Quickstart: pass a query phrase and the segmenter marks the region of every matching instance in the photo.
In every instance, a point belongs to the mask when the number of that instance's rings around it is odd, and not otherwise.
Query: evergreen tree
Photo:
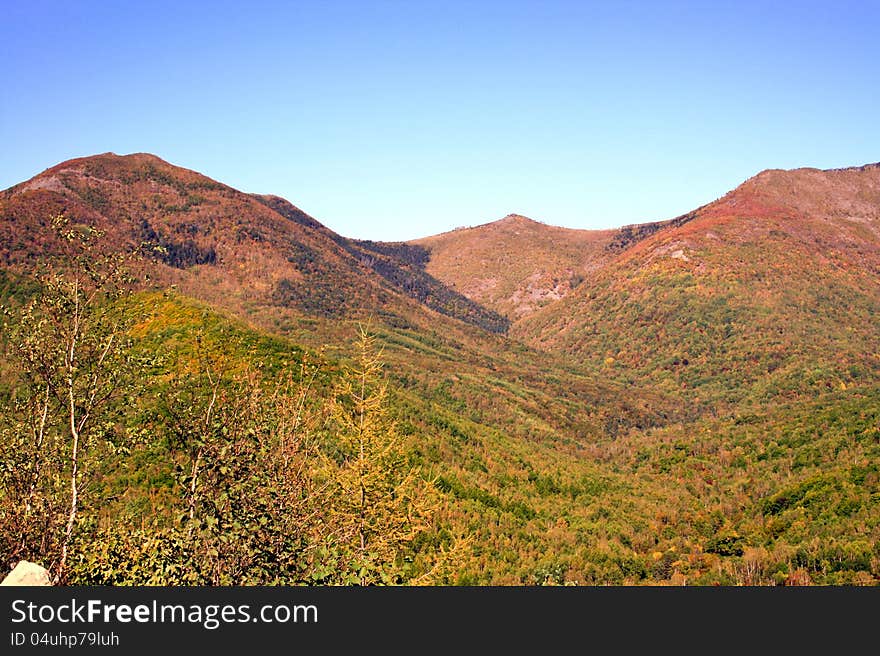
[[[429,527],[432,514],[438,507],[438,501],[429,484],[421,477],[418,469],[409,465],[397,429],[389,411],[387,385],[381,380],[381,353],[367,327],[360,326],[355,361],[344,372],[331,403],[330,422],[337,446],[336,461],[328,462],[336,492],[329,497],[335,528],[331,536],[339,557],[339,568],[334,577],[337,583],[366,585],[403,583],[412,574],[406,563],[417,536]]]

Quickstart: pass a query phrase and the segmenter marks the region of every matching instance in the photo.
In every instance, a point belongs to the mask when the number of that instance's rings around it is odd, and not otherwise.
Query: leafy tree
[[[2,524],[8,528],[3,531],[3,552],[13,558],[28,557],[47,563],[62,581],[88,481],[105,446],[114,447],[118,433],[119,402],[132,380],[132,361],[125,332],[127,321],[109,302],[122,296],[127,290],[126,255],[104,255],[99,248],[101,232],[89,226],[74,225],[62,214],[51,220],[61,256],[39,277],[40,289],[32,299],[16,312],[7,308],[3,331],[19,376],[2,425],[3,441]]]
[[[305,361],[297,374],[267,381],[255,368],[239,368],[225,355],[209,348],[198,335],[194,360],[178,359],[178,369],[160,393],[158,426],[164,433],[171,458],[177,463],[176,499],[170,518],[133,530],[122,524],[105,528],[94,536],[90,550],[78,565],[79,582],[93,584],[202,585],[295,584],[309,580],[310,551],[315,551],[315,518],[321,511],[321,488],[313,484],[309,469],[315,453],[310,443],[310,391],[318,369]]]

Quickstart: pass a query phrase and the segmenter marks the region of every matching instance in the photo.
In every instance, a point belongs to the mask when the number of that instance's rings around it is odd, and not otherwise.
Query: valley
[[[759,585],[877,585],[880,577],[880,164],[833,170],[764,171],[717,200],[675,219],[598,231],[554,227],[519,215],[408,242],[357,241],[337,234],[283,198],[242,192],[149,154],[106,154],[67,161],[0,193],[0,301],[6,309],[0,363],[4,481],[0,496],[0,549],[7,561],[26,557],[63,572],[69,584],[122,584]],[[83,378],[83,395],[101,375],[114,382],[82,457],[82,503],[66,536],[71,459],[62,398],[52,401],[54,380],[63,389],[69,303],[83,292],[64,285],[91,264],[96,359],[106,344],[126,345],[113,369]],[[126,279],[111,289],[98,264],[125,261]],[[367,506],[348,495],[359,485],[374,491],[369,539],[364,529]],[[375,461],[362,456],[367,438],[375,443]]]

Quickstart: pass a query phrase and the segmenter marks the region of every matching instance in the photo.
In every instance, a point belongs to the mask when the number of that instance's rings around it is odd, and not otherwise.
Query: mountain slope
[[[346,373],[359,320],[372,316],[371,331],[381,345],[389,412],[396,423],[407,458],[444,497],[443,522],[468,541],[447,581],[464,584],[584,583],[589,584],[876,584],[880,579],[880,401],[878,350],[876,166],[837,172],[765,172],[715,203],[667,222],[625,227],[583,246],[597,265],[574,291],[514,323],[512,338],[432,310],[453,292],[432,276],[427,246],[347,240],[278,197],[248,195],[148,156],[103,156],[67,162],[0,196],[0,302],[17,307],[40,288],[26,273],[47,265],[55,248],[47,218],[59,211],[107,230],[107,247],[117,252],[143,247],[154,288],[118,300],[111,309],[137,320],[130,332],[137,362],[150,363],[136,382],[148,391],[123,408],[132,448],[109,449],[82,505],[103,525],[177,572],[189,567],[188,558],[153,531],[180,516],[170,501],[181,489],[176,419],[160,411],[174,378],[186,382],[198,353],[211,352],[234,371],[305,378],[306,363],[317,368],[308,389],[316,413],[305,425],[314,439],[332,450],[335,436],[326,423],[332,391]],[[85,543],[88,583],[110,573],[129,583],[129,569],[152,570],[152,560],[125,567],[139,553]],[[0,401],[8,404],[19,378],[5,331],[0,336]],[[512,268],[493,256],[487,239],[487,260],[500,272]],[[503,230],[530,233],[513,218]],[[289,280],[286,298],[275,296],[283,279]],[[445,544],[438,534],[421,546]],[[12,413],[2,412],[2,431]]]
[[[715,202],[692,213],[687,220],[657,232],[623,251],[573,294],[516,324],[512,334],[537,347],[562,351],[619,379],[631,377],[698,398],[710,396],[735,401],[750,393],[763,397],[800,394],[877,380],[880,375],[880,335],[877,330],[880,295],[880,165],[822,172],[814,169],[763,172]]]
[[[530,314],[546,304],[563,297],[580,284],[607,261],[610,252],[606,248],[612,241],[616,231],[609,230],[593,231],[567,229],[547,225],[519,215],[512,214],[500,220],[471,228],[465,228],[408,242],[426,249],[429,255],[426,266],[427,272],[450,285],[468,297],[514,320]]]
[[[659,231],[678,226],[693,218],[693,212],[670,220],[625,226],[607,230],[581,230],[551,226],[520,215],[512,214],[493,222],[414,240],[407,243],[425,250],[424,267],[428,273],[463,293],[467,297],[502,314],[515,322],[566,296],[614,259],[618,254]]]
[[[350,239],[334,233],[285,200],[274,196],[256,196],[259,200],[280,214],[294,221],[321,231],[358,261],[360,265],[370,269],[384,279],[387,283],[435,311],[481,327],[491,332],[504,333],[508,330],[510,322],[504,317],[478,304],[427,273],[424,266],[427,260],[427,252],[420,247],[402,243],[389,243]]]
[[[183,291],[241,312],[272,314],[271,308],[291,308],[315,316],[353,316],[379,313],[429,321],[420,306],[498,331],[506,330],[506,321],[419,271],[412,271],[410,264],[385,255],[382,268],[372,259],[363,257],[364,247],[337,235],[283,199],[249,195],[148,154],[121,156],[107,154],[67,161],[1,193],[0,202],[0,263],[22,269],[59,249],[48,226],[51,217],[63,211],[75,223],[88,223],[106,232],[105,247],[119,252],[140,249],[153,259],[148,273],[158,282],[178,284]]]
[[[448,288],[423,270],[426,252],[419,246],[352,240],[336,234],[283,198],[246,194],[145,153],[121,157],[108,154],[63,163],[0,194],[0,271],[24,273],[44,264],[60,245],[53,241],[48,219],[62,210],[74,222],[88,223],[104,230],[103,247],[115,252],[139,249],[147,256],[143,265],[153,287],[166,288],[173,284],[183,295],[226,310],[271,333],[287,335],[316,348],[329,344],[339,347],[354,335],[354,321],[372,320],[372,328],[385,339],[392,372],[430,398],[441,390],[444,397],[492,399],[481,413],[487,422],[507,424],[515,434],[520,431],[516,416],[529,434],[549,439],[563,435],[578,442],[638,425],[656,425],[675,413],[667,402],[651,394],[627,395],[617,384],[595,380],[539,353],[494,336],[507,330],[508,321]]]

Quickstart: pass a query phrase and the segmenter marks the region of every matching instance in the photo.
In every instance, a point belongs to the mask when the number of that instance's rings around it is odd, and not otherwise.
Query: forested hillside
[[[0,555],[43,563],[64,584],[876,584],[880,579],[880,332],[880,167],[763,172],[718,201],[675,220],[593,234],[552,228],[520,217],[411,244],[356,241],[337,235],[282,198],[245,194],[151,156],[101,156],[66,162],[0,194],[0,303],[4,308],[0,368]],[[485,282],[501,270],[511,274],[493,288]]]

